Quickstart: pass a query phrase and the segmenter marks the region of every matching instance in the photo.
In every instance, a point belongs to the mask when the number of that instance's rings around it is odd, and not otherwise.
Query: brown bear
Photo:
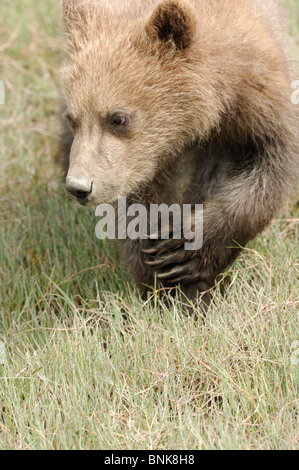
[[[72,133],[67,129],[61,145],[67,170],[66,188],[81,204],[96,206],[102,203],[114,203],[121,196],[126,196],[128,206],[137,201],[149,209],[152,204],[203,204],[203,246],[197,250],[185,250],[186,238],[122,240],[123,252],[139,284],[146,287],[154,285],[157,279],[167,288],[178,286],[187,297],[194,301],[212,286],[217,275],[225,270],[236,258],[242,247],[266,227],[288,196],[298,173],[298,128],[297,109],[291,102],[292,67],[287,51],[287,34],[279,0],[270,0],[63,0],[64,36],[64,62],[62,70],[62,81],[66,107],[66,118]]]

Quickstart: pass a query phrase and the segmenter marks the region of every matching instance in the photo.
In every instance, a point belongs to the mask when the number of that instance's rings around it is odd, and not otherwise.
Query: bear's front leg
[[[152,244],[150,248],[142,250],[146,257],[144,263],[155,271],[159,283],[165,287],[167,292],[174,296],[178,295],[185,304],[186,313],[194,315],[194,306],[197,311],[198,301],[200,301],[200,308],[205,312],[209,305],[211,300],[211,294],[210,290],[213,285],[214,277],[212,272],[209,268],[209,260],[202,257],[201,250],[185,250],[186,242],[191,242],[194,240],[183,238],[179,240],[170,239],[166,240],[152,240]],[[182,297],[176,289],[177,285],[179,287]],[[189,305],[190,301],[193,305]]]
[[[149,257],[145,262],[145,264],[155,269],[157,278],[165,283],[172,285],[177,283],[188,284],[192,284],[198,281],[208,281],[213,276],[209,268],[209,263],[205,261],[201,254],[202,247],[190,250],[186,248],[187,243],[194,242],[194,239],[187,239],[184,237],[179,239],[172,238],[163,240],[151,240],[151,248],[141,250]]]
[[[260,232],[264,229],[271,220],[281,205],[289,189],[286,182],[290,181],[290,176],[279,167],[276,162],[279,151],[274,147],[267,146],[264,153],[260,154],[256,164],[248,172],[232,174],[215,197],[204,204],[203,213],[203,242],[202,247],[195,251],[185,250],[185,241],[191,241],[184,238],[152,241],[152,247],[143,251],[149,258],[145,263],[155,268],[158,279],[166,286],[180,284],[186,291],[198,285],[198,293],[203,290],[203,286],[208,287],[212,286],[217,275],[224,271],[235,259],[243,247]],[[273,186],[275,181],[275,193]]]
[[[203,244],[198,250],[190,250],[186,249],[186,244],[195,240],[185,239],[187,238],[162,240],[152,240],[150,248],[142,250],[146,257],[145,264],[155,269],[157,278],[164,287],[172,287],[179,286],[184,297],[196,306],[199,300],[204,312],[208,307],[211,300],[211,294],[210,290],[213,286],[217,275],[224,271],[234,260],[239,254],[241,247],[233,239],[229,222],[225,223],[223,217],[223,213],[219,207],[216,212],[214,203],[206,205],[206,218],[204,208],[203,225]],[[249,237],[244,234],[238,233],[238,239],[244,241]]]
[[[155,269],[157,277],[163,285],[172,286],[179,284],[183,287],[183,291],[194,292],[194,288],[190,288],[197,286],[197,294],[207,290],[213,285],[216,276],[233,261],[240,251],[240,247],[235,244],[231,238],[227,227],[219,226],[223,224],[223,214],[211,211],[213,204],[210,203],[205,206],[203,218],[203,224],[195,220],[202,215],[194,211],[192,212],[189,231],[183,230],[184,236],[178,239],[172,237],[164,240],[159,239],[155,240],[151,239],[151,248],[143,249],[143,253],[149,258],[145,261],[145,264]],[[192,239],[186,232],[193,235]],[[198,246],[198,241],[204,239]],[[202,233],[197,233],[198,229]]]

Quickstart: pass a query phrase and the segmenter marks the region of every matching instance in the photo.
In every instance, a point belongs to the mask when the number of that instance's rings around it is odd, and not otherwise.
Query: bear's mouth
[[[85,196],[73,195],[69,194],[69,199],[74,203],[78,203],[82,206],[87,206],[92,204],[92,198],[89,197],[91,196]]]
[[[83,206],[87,206],[91,202],[89,198],[87,197],[76,197],[77,202],[81,205]]]

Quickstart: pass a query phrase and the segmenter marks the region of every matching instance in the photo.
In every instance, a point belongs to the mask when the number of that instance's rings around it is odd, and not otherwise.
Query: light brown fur
[[[269,223],[289,194],[298,173],[298,120],[295,107],[290,100],[290,85],[293,79],[291,66],[285,50],[287,42],[280,1],[242,0],[132,0],[123,2],[116,0],[63,0],[65,62],[62,71],[62,81],[68,112],[77,125],[70,159],[69,174],[91,178],[94,183],[89,203],[114,202],[118,196],[127,196],[131,202],[138,201],[148,206],[152,203],[204,203],[204,243],[201,251],[189,252],[183,249],[184,240],[157,241],[153,248],[149,241],[124,241],[124,253],[140,285],[152,286],[157,272],[166,287],[179,283],[187,295],[193,298],[214,284],[215,277],[235,259],[241,248]],[[117,110],[130,115],[130,126],[125,134],[119,135],[108,126],[107,119]],[[68,132],[64,151],[67,155],[71,142]],[[143,252],[152,247],[151,256]]]

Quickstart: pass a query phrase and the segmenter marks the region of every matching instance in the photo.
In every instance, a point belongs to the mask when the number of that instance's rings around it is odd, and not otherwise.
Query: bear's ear
[[[158,39],[166,43],[174,45],[177,49],[182,50],[186,49],[191,43],[195,33],[196,21],[195,13],[189,3],[184,0],[168,0],[161,2],[153,13],[146,27],[146,31],[151,39]]]

